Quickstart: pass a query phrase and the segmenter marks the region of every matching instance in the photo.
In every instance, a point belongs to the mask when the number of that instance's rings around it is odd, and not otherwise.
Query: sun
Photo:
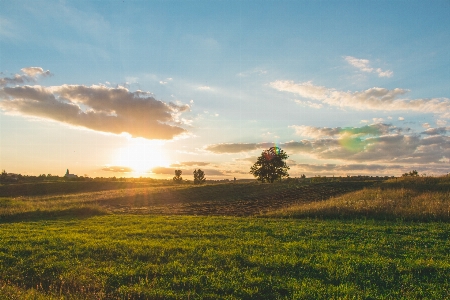
[[[134,138],[128,140],[128,145],[117,150],[114,161],[114,165],[131,168],[133,171],[132,176],[142,176],[149,173],[153,167],[160,166],[166,166],[168,163],[167,159],[161,147],[163,143],[156,141],[151,141],[140,138]]]

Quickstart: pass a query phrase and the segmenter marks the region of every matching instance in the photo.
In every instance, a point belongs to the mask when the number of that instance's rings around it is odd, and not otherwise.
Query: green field
[[[201,186],[161,184],[100,189],[89,192],[65,194],[3,196],[0,203],[0,299],[450,299],[450,261],[449,182],[447,178],[425,180],[419,177],[415,182],[404,180],[353,182],[307,182],[289,181],[273,184],[218,184]],[[429,209],[423,209],[425,201],[432,203]]]

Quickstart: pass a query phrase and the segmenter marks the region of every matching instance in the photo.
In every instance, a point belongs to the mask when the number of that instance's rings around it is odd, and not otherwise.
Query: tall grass
[[[290,217],[349,218],[367,217],[377,219],[399,219],[423,221],[450,221],[450,181],[448,177],[442,178],[410,178],[392,179],[380,184],[376,187],[366,188],[362,190],[349,193],[323,201],[316,201],[294,205],[286,208],[270,212],[266,215],[284,217]]]

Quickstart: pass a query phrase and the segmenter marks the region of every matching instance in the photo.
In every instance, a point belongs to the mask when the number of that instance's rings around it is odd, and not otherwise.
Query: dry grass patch
[[[420,191],[406,188],[388,189],[379,188],[368,188],[343,195],[339,197],[334,197],[324,201],[314,202],[296,205],[269,213],[270,216],[291,217],[347,218],[362,217],[366,217],[378,219],[397,219],[429,221],[433,220],[446,221],[450,221],[450,191]]]

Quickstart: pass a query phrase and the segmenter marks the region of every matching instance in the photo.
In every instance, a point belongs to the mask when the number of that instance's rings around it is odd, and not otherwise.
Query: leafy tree
[[[173,177],[173,181],[177,183],[181,183],[183,179],[182,178],[181,176],[182,172],[181,170],[175,170],[175,176]]]
[[[205,182],[206,178],[203,176],[205,175],[203,171],[200,169],[195,169],[193,173],[194,175],[194,184],[201,184]]]
[[[285,152],[278,147],[272,147],[267,150],[264,150],[258,158],[256,163],[251,167],[250,173],[257,178],[260,182],[268,182],[273,183],[275,179],[280,179],[284,177],[289,177],[287,171],[289,168],[286,164],[285,160],[289,157]]]
[[[305,174],[302,174],[301,177],[303,179],[307,178],[306,177]]]

